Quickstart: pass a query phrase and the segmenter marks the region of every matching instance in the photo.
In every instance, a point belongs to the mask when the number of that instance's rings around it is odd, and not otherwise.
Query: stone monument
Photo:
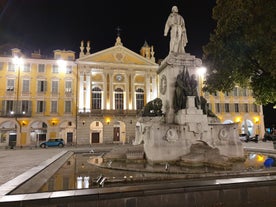
[[[141,115],[136,126],[136,136],[134,144],[139,145],[143,144],[143,146],[146,158],[149,163],[178,163],[181,165],[200,165],[221,166],[231,165],[232,161],[244,158],[244,150],[239,138],[236,124],[222,124],[213,117],[209,117],[205,105],[202,105],[204,98],[198,96],[198,83],[196,69],[202,66],[202,61],[194,56],[185,52],[185,47],[187,42],[186,30],[184,20],[178,13],[178,8],[174,5],[165,26],[164,36],[171,30],[170,49],[168,56],[163,60],[158,70],[160,95],[158,101],[159,112],[147,108],[152,114],[145,113]]]

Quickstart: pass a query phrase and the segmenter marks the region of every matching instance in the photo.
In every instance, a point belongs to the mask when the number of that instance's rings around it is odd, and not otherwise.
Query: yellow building
[[[76,139],[76,127],[75,123],[76,111],[76,102],[77,66],[75,62],[75,54],[71,51],[62,51],[58,50],[54,51],[54,59],[45,59],[38,53],[33,53],[30,58],[26,57],[19,49],[13,49],[11,56],[0,56],[0,69],[1,73],[0,80],[0,95],[1,99],[0,106],[1,113],[0,122],[0,146],[38,146],[39,142],[43,141],[49,138],[63,137],[67,143],[73,143]]]
[[[75,60],[75,52],[69,51],[55,50],[53,59],[45,59],[38,53],[33,53],[31,57],[27,57],[18,49],[13,49],[11,56],[0,56],[0,69],[1,75],[0,96],[1,100],[0,105],[0,147],[11,146],[38,146],[40,142],[52,138],[63,138],[66,145],[77,144],[114,143],[126,143],[134,139],[136,118],[137,112],[149,101],[157,97],[157,70],[158,66],[155,62],[153,48],[145,44],[141,49],[141,56],[123,46],[119,36],[113,47],[90,55],[90,45],[88,41],[85,48],[81,42],[79,59]]]
[[[215,113],[222,123],[239,123],[239,128],[238,130],[240,134],[247,134],[251,136],[259,135],[259,138],[263,138],[264,132],[264,120],[262,106],[255,104],[255,100],[252,96],[252,91],[245,88],[235,87],[232,92],[226,93],[219,92],[212,94],[205,93],[204,96],[207,100],[210,109]]]

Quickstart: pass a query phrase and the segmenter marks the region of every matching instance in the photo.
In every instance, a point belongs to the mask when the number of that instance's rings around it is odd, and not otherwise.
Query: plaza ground
[[[43,162],[51,158],[65,150],[76,149],[72,147],[66,147],[62,148],[49,148],[45,149],[37,148],[27,148],[19,149],[21,148],[13,149],[0,149],[0,185],[5,183],[23,173],[39,165]],[[269,141],[265,142],[259,141],[261,142],[255,143],[253,142],[243,143],[245,148],[261,151],[267,151],[274,150],[273,142]],[[93,147],[93,149],[108,148],[119,147],[119,145],[98,145]],[[77,149],[87,150],[88,151],[92,149],[88,147],[78,147]]]

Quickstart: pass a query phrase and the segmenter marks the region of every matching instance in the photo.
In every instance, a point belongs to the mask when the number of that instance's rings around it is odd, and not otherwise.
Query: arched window
[[[102,96],[102,92],[100,88],[98,87],[96,87],[92,89],[92,109],[101,109]]]
[[[124,99],[123,90],[121,88],[117,88],[115,91],[115,109],[119,109],[122,110],[124,109],[124,105],[123,102],[124,104]]]
[[[136,109],[139,110],[143,108],[144,106],[144,90],[140,88],[139,87],[136,91]]]

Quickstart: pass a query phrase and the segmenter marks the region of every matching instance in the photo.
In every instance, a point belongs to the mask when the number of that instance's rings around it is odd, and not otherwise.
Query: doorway
[[[120,127],[114,127],[113,136],[113,141],[120,141]]]
[[[10,134],[9,137],[9,146],[13,147],[16,146],[16,142],[17,136],[16,134]]]
[[[100,141],[100,133],[98,132],[93,132],[92,135],[92,143],[99,143]]]
[[[73,133],[71,132],[67,132],[67,144],[72,144],[73,142]]]

